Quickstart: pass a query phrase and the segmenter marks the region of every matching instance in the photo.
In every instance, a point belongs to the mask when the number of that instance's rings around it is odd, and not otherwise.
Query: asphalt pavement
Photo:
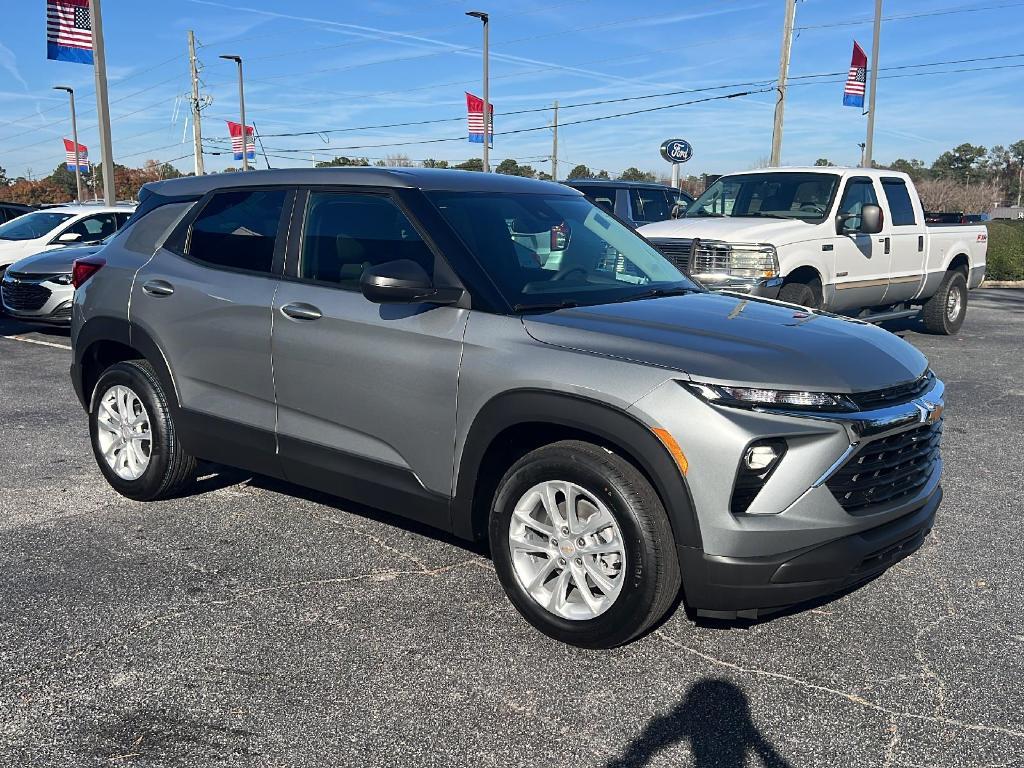
[[[889,326],[924,351],[947,386],[944,503],[924,548],[866,586],[831,602],[756,624],[697,625],[680,610],[652,634],[613,652],[582,651],[534,632],[505,599],[487,558],[452,539],[386,515],[277,482],[209,466],[190,497],[145,505],[121,498],[103,482],[88,445],[86,419],[68,384],[68,334],[0,321],[0,766],[700,766],[1024,766],[1024,468],[1024,291],[973,291],[966,324],[957,338],[927,336],[910,322]]]

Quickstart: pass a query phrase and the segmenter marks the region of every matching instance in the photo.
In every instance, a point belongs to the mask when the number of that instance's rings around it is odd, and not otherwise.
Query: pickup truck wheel
[[[950,270],[946,274],[936,293],[923,305],[922,317],[927,330],[932,333],[946,335],[956,334],[962,325],[966,314],[968,299],[967,281],[963,272],[959,270]]]
[[[665,510],[650,484],[633,465],[606,449],[582,441],[564,441],[539,448],[520,459],[508,471],[498,486],[489,526],[492,555],[499,580],[513,604],[534,627],[560,641],[587,648],[609,648],[628,642],[663,617],[679,593],[680,573],[672,531]]]
[[[796,282],[784,284],[778,296],[780,300],[786,302],[809,308],[820,308],[820,285],[816,286],[806,283]]]
[[[94,389],[89,417],[90,433],[94,455],[101,471],[112,487],[126,497],[142,501],[166,498],[176,495],[193,479],[197,461],[182,450],[177,438],[166,396],[151,366],[146,361],[128,361],[112,365],[102,373]]]

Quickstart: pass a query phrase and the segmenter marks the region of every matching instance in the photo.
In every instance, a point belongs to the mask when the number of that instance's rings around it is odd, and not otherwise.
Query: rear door
[[[881,184],[883,190],[885,218],[887,225],[885,233],[890,253],[889,280],[887,290],[883,299],[886,304],[903,302],[916,296],[920,290],[923,279],[926,243],[923,217],[919,217],[905,180],[899,177],[882,177]]]
[[[448,528],[448,502],[451,494],[458,374],[468,310],[427,304],[375,304],[362,296],[358,282],[366,266],[398,259],[413,259],[438,281],[444,263],[388,190],[355,189],[311,190],[297,206],[292,230],[303,233],[296,247],[289,252],[287,271],[274,303],[273,359],[277,394],[279,447],[287,479]]]
[[[283,258],[294,191],[279,187],[246,188],[213,192],[204,198],[137,274],[132,292],[129,321],[146,332],[163,352],[179,395],[184,431],[193,439],[189,449],[200,457],[271,474],[281,474],[276,457],[274,388],[270,349],[273,299]]]
[[[860,224],[860,212],[864,204],[878,204],[879,196],[874,180],[866,176],[855,176],[848,179],[841,195],[837,214],[848,214],[847,222],[851,231],[837,236],[834,241],[835,269],[835,294],[828,308],[839,310],[853,310],[877,305],[881,303],[888,284],[889,256],[885,248],[886,231],[875,235],[867,235],[856,231]]]

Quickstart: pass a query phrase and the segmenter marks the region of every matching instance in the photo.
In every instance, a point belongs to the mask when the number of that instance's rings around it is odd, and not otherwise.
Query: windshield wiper
[[[726,215],[722,213],[699,211],[691,215],[694,217],[723,217]],[[683,217],[690,217],[690,213],[685,213]]]
[[[651,298],[682,295],[698,292],[696,289],[683,287],[673,287],[671,288],[654,288],[644,292],[614,300],[610,303],[618,303]]]
[[[512,309],[516,312],[536,312],[553,311],[561,309],[579,307],[578,301],[566,299],[559,302],[528,304],[518,303],[513,305]]]
[[[791,217],[778,214],[761,212],[751,212],[744,214],[738,214],[734,217],[741,218],[756,218],[760,217],[765,218],[770,218],[787,220],[793,218]]]

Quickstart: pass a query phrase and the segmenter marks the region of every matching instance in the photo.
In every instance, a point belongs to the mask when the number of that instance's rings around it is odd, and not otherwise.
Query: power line
[[[983,11],[1010,8],[1024,6],[1024,2],[1013,2],[995,5],[968,7],[956,7],[926,12],[893,15],[882,17],[882,21],[894,21]],[[873,17],[862,19],[813,25],[797,26],[796,31],[801,31],[863,25],[873,22]]]

